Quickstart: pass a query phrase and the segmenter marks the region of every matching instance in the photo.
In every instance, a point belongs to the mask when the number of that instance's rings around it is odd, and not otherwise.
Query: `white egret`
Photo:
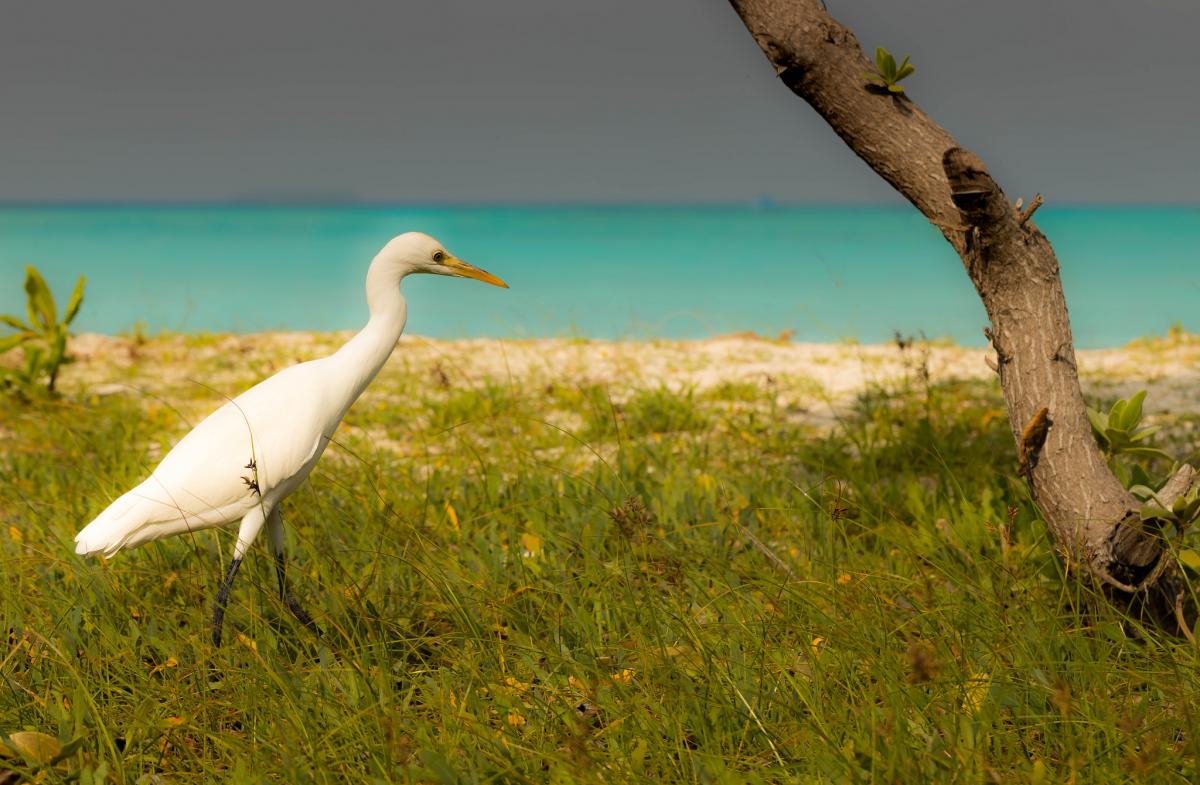
[[[295,365],[271,376],[220,407],[189,432],[167,454],[144,482],[119,498],[79,532],[75,539],[78,553],[112,555],[121,549],[165,537],[240,522],[233,558],[215,597],[212,626],[212,643],[220,645],[223,618],[231,586],[248,549],[266,525],[277,572],[280,597],[300,622],[319,634],[317,626],[286,587],[281,502],[308,477],[348,409],[378,373],[391,354],[406,323],[407,307],[399,285],[408,274],[425,273],[471,278],[506,288],[502,280],[451,255],[433,237],[412,231],[390,240],[371,262],[365,281],[370,317],[365,327],[331,356]]]

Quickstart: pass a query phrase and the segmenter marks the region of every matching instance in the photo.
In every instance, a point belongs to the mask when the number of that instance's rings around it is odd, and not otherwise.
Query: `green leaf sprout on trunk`
[[[881,46],[876,50],[875,59],[875,71],[866,72],[865,76],[872,87],[894,94],[904,94],[904,87],[898,83],[916,71],[915,67],[909,63],[910,58],[907,54],[898,66],[894,56]]]

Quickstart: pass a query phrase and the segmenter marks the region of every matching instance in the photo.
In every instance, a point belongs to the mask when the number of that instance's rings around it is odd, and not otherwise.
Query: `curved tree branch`
[[[1174,620],[1175,596],[1170,569],[1161,569],[1165,546],[1159,534],[1140,520],[1139,505],[1108,468],[1093,439],[1077,374],[1072,336],[1057,261],[1050,243],[1030,219],[1041,197],[1022,214],[1011,205],[980,159],[961,145],[908,98],[871,87],[865,75],[873,69],[851,31],[834,20],[817,0],[730,0],[734,8],[787,87],[811,105],[854,152],[938,227],[960,256],[992,323],[985,331],[993,349],[1022,470],[1061,554],[1071,563],[1081,564],[1110,587],[1127,595],[1153,590],[1159,593],[1156,616]],[[1194,476],[1190,470],[1172,482],[1186,491]]]

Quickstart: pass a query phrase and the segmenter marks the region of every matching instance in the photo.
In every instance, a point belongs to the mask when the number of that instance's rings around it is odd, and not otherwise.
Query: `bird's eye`
[[[446,255],[444,251],[438,250],[433,253],[432,258],[435,263],[441,263],[445,261]]]

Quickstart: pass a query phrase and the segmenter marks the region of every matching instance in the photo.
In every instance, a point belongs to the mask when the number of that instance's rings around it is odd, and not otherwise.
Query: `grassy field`
[[[120,782],[607,782],[1049,783],[1194,782],[1200,775],[1200,659],[1192,645],[1140,629],[1063,576],[1021,480],[996,384],[984,381],[925,383],[921,374],[867,391],[832,420],[812,421],[779,391],[804,380],[726,383],[702,389],[461,375],[452,363],[391,366],[359,404],[313,476],[285,507],[294,589],[326,632],[319,640],[293,621],[276,595],[269,557],[258,545],[243,568],[226,620],[226,646],[215,651],[208,642],[210,604],[232,544],[232,532],[212,532],[156,543],[103,562],[77,559],[69,542],[78,527],[136,481],[199,416],[292,356],[202,351],[209,338],[193,337],[173,360],[186,374],[162,374],[162,353],[144,361],[137,341],[118,379],[135,379],[124,393],[65,381],[62,399],[27,402],[0,397],[0,610],[7,639],[0,648],[0,732],[38,731],[83,744],[63,769],[42,772],[43,781]]]

